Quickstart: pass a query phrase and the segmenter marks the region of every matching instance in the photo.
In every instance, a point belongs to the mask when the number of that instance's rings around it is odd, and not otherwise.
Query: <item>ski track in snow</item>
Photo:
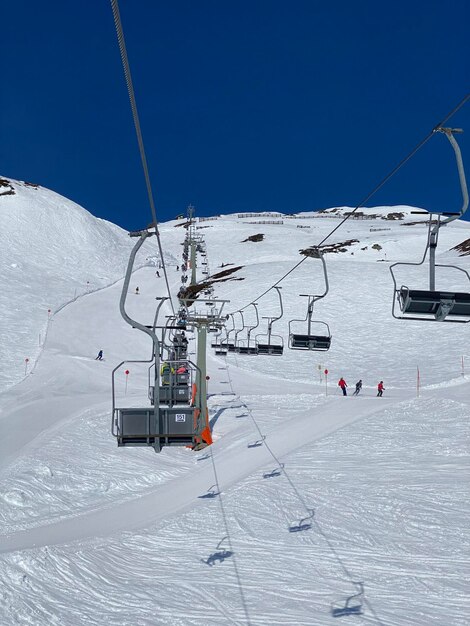
[[[391,319],[391,288],[386,263],[379,258],[416,258],[417,242],[423,243],[424,227],[384,223],[390,231],[369,233],[364,223],[348,223],[335,241],[358,237],[354,255],[328,255],[331,294],[317,306],[315,315],[329,322],[333,335],[332,349],[324,355],[289,351],[281,358],[208,355],[210,406],[215,445],[196,454],[184,449],[166,449],[159,455],[144,449],[117,449],[110,433],[109,371],[123,358],[148,358],[149,342],[123,323],[118,313],[119,283],[79,299],[53,316],[40,360],[34,374],[0,396],[0,576],[0,623],[40,625],[235,625],[379,624],[398,626],[462,626],[468,623],[468,474],[468,381],[459,370],[468,330],[457,325],[401,323]],[[230,311],[244,305],[264,290],[266,281],[283,274],[294,262],[299,249],[315,243],[333,224],[331,219],[312,218],[308,234],[286,220],[284,226],[248,225],[234,217],[223,217],[204,231],[212,271],[223,262],[245,265],[237,274],[245,281],[220,283],[216,296],[231,299]],[[283,287],[285,319],[305,316],[305,302],[298,294],[322,288],[315,262],[307,260]],[[154,295],[163,295],[163,280],[156,279],[154,269],[144,268],[135,274],[131,286],[139,285],[141,296],[129,299],[130,311],[141,319],[153,319]],[[145,367],[133,366],[126,396],[123,380],[118,381],[119,400],[129,403],[145,399]],[[331,607],[340,607],[358,591],[354,581],[364,583],[363,614],[334,618]],[[161,226],[164,248],[178,260],[184,233],[170,224]],[[360,398],[341,398],[335,383],[342,374],[351,386],[361,377],[365,386]],[[460,224],[443,232],[440,244],[444,251],[468,236]],[[33,316],[25,317],[24,334],[32,338],[42,322]],[[262,315],[277,315],[277,298],[264,297]],[[267,234],[264,243],[239,243],[256,231]],[[417,399],[414,387],[418,364],[424,388]],[[385,398],[375,398],[375,383],[384,378]],[[319,371],[330,369],[328,398]],[[114,252],[123,268],[128,245]],[[169,267],[172,288],[177,292],[179,275]],[[43,278],[37,286],[49,300],[45,287],[56,284]],[[99,347],[104,349],[106,362],[93,361]],[[17,361],[21,353],[12,344],[10,358]],[[221,494],[215,494],[214,462]],[[383,250],[371,252],[370,246],[379,240]],[[9,253],[14,260],[22,253],[21,246]],[[285,321],[276,328],[287,339]],[[11,310],[11,302],[0,302],[2,310]]]

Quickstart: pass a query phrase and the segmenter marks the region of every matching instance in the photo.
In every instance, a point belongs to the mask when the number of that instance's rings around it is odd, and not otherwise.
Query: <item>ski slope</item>
[[[331,294],[317,305],[315,316],[329,323],[334,338],[328,354],[285,350],[283,357],[208,354],[209,406],[215,444],[199,453],[167,447],[158,456],[150,449],[118,449],[110,433],[110,371],[122,360],[149,358],[149,339],[123,323],[117,305],[129,243],[109,225],[100,248],[113,254],[106,261],[115,273],[103,273],[103,259],[92,256],[97,248],[94,217],[83,227],[91,239],[81,238],[76,262],[99,290],[81,293],[65,306],[68,265],[50,261],[56,274],[45,273],[35,251],[47,248],[47,222],[35,245],[17,240],[7,260],[20,265],[29,249],[30,265],[7,300],[1,302],[4,320],[17,308],[24,323],[21,341],[10,331],[8,359],[21,362],[27,340],[34,341],[44,321],[24,310],[24,291],[44,306],[54,294],[58,299],[35,370],[0,395],[0,623],[42,625],[298,625],[359,624],[460,626],[468,623],[468,449],[469,379],[461,368],[468,355],[468,328],[464,325],[403,322],[391,318],[392,282],[387,268],[392,261],[418,261],[425,247],[426,227],[411,214],[409,207],[371,209],[375,220],[348,220],[328,244],[358,239],[343,252],[327,254]],[[291,218],[225,216],[197,224],[206,241],[211,272],[221,271],[221,263],[244,266],[230,280],[216,284],[216,297],[230,299],[227,313],[248,304],[300,259],[299,250],[319,242],[339,221],[336,212]],[[322,290],[321,263],[309,258],[282,285],[284,316],[275,329],[287,340],[287,319],[305,317],[306,300],[298,295]],[[146,323],[153,320],[156,296],[165,296],[164,282],[146,262],[150,243],[131,282],[130,311]],[[176,269],[185,232],[175,221],[160,226],[173,294],[181,285]],[[445,228],[440,237],[440,262],[453,262],[470,269],[469,257],[459,257],[451,248],[470,236],[470,226],[462,222]],[[146,403],[145,369],[132,364],[126,391],[124,376],[118,382],[118,396],[127,402]],[[362,614],[334,617],[333,612],[357,592],[363,582]],[[365,387],[360,397],[341,397],[336,382],[343,375],[351,387],[361,377]],[[259,316],[278,315],[278,300],[271,292],[259,301]],[[16,197],[0,198],[1,219],[13,220],[3,203]],[[385,397],[375,398],[377,381],[385,380]],[[403,212],[403,220],[382,219],[392,212]],[[422,387],[416,398],[416,372],[419,365]],[[242,241],[263,232],[263,242]],[[248,222],[282,220],[283,224],[253,224]],[[99,349],[104,349],[104,362],[93,360]],[[319,373],[329,369],[328,388]],[[37,213],[27,219],[33,233]],[[248,308],[244,322],[255,323]],[[450,285],[454,276],[441,277]]]

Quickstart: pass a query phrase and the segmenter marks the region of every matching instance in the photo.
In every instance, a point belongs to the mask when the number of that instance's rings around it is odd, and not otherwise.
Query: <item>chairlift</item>
[[[195,373],[198,369],[196,365],[188,359],[182,359],[172,360],[168,359],[163,361],[159,375],[160,380],[159,393],[159,399],[160,405],[164,404],[171,407],[177,405],[189,405],[191,400],[192,392],[192,386],[195,379]],[[159,377],[155,375],[154,371],[155,363],[148,368],[149,388],[149,399],[152,405],[155,403],[155,387],[153,383]]]
[[[398,262],[389,267],[394,285],[394,290],[392,308],[392,315],[397,319],[462,323],[470,323],[470,290],[467,285],[467,291],[436,290],[436,268],[449,268],[457,270],[464,274],[466,278],[465,283],[470,282],[470,274],[465,270],[455,265],[437,264],[435,259],[439,233],[439,229],[451,222],[462,217],[468,208],[469,199],[463,162],[460,149],[453,135],[463,132],[462,129],[456,129],[439,127],[433,131],[442,133],[447,137],[454,151],[458,170],[463,202],[461,209],[458,213],[430,213],[426,248],[422,260],[417,263]],[[429,290],[411,289],[405,285],[398,287],[394,269],[398,266],[420,266],[424,264],[429,250]],[[395,312],[397,302],[400,309],[401,315]],[[437,216],[436,224],[433,224],[433,215]]]
[[[319,320],[312,320],[314,304],[320,299],[326,296],[329,290],[329,286],[326,265],[323,255],[319,247],[314,250],[315,258],[319,258],[322,262],[325,284],[325,290],[321,295],[301,294],[299,296],[308,298],[307,314],[305,319],[294,319],[289,322],[289,349],[316,351],[325,351],[329,350],[331,343],[331,333],[327,323]],[[297,325],[301,322],[305,329],[305,322],[307,323],[306,332],[302,333],[294,332],[293,325]]]
[[[228,352],[235,352],[235,343],[230,341],[230,335],[231,333],[236,331],[235,321],[234,316],[231,312],[230,316],[232,321],[232,327],[228,332],[227,330],[226,342],[225,346],[226,345]]]
[[[259,326],[259,319],[257,307],[256,303],[252,302],[251,305],[254,307],[256,315],[256,324],[252,326],[246,326],[247,330],[247,334],[246,345],[241,345],[241,341],[236,348],[236,352],[240,354],[253,355],[258,355],[258,350],[256,344],[250,346],[250,337],[253,330]]]
[[[215,338],[215,341],[211,343],[211,347],[215,349],[215,354],[218,355],[224,356],[226,355],[228,350],[226,341],[224,344],[220,340],[223,328],[220,328]]]
[[[127,363],[132,361],[123,361],[112,371],[112,420],[111,431],[119,446],[149,446],[154,448],[155,452],[160,452],[163,446],[190,446],[194,451],[212,443],[211,435],[205,407],[194,405],[160,401],[160,342],[155,332],[156,322],[153,327],[148,327],[131,318],[127,313],[125,306],[136,255],[148,237],[156,234],[156,230],[149,229],[129,234],[138,239],[131,252],[120,298],[120,312],[126,323],[150,336],[152,340],[152,359],[143,362],[150,363],[153,374],[153,404],[147,405],[148,399],[129,407],[117,407],[116,402],[116,372]]]
[[[258,354],[263,355],[279,356],[283,354],[284,346],[283,336],[272,333],[272,324],[282,318],[283,314],[283,306],[280,287],[274,286],[278,294],[280,307],[280,315],[276,317],[269,317],[263,316],[263,319],[268,319],[268,324],[267,333],[258,335],[255,337],[255,341]],[[272,340],[276,338],[276,342]]]
[[[237,311],[240,315],[242,323],[242,327],[240,329],[236,330],[234,338],[234,346],[233,351],[230,347],[229,350],[231,352],[237,352],[239,351],[240,343],[238,339],[238,335],[247,327],[245,325],[243,311],[241,310]]]
[[[220,339],[222,332],[223,329],[221,327],[220,329],[216,329],[217,331],[216,335],[213,342],[211,344],[211,348],[219,348],[221,344]]]

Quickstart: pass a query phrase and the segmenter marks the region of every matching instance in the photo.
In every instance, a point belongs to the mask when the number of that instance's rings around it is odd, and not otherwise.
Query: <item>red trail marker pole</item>
[[[325,385],[326,397],[328,394],[328,376],[329,370],[327,369],[324,370],[325,380]]]
[[[27,371],[29,360],[29,358],[25,358],[24,363],[25,361],[25,375],[24,373],[25,377],[27,375]]]
[[[127,368],[125,371],[126,378],[125,381],[125,395],[127,395],[128,377],[130,372]]]

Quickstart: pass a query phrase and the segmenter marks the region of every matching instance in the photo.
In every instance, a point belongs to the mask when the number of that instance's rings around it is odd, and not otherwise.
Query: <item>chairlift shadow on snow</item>
[[[200,559],[203,563],[211,567],[218,563],[223,563],[226,559],[231,557],[235,553],[222,547],[223,542],[228,538],[224,536],[221,541],[217,544],[215,552],[209,555],[208,559]]]
[[[220,494],[220,493],[217,489],[215,484],[209,488],[205,494],[198,496],[199,499],[210,499],[214,498]]]
[[[338,603],[333,603],[331,607],[331,613],[333,617],[340,617],[352,615],[363,615],[363,604],[364,586],[362,582],[353,582],[359,589],[358,593],[352,595],[346,598],[345,603],[338,607]]]
[[[235,418],[237,419],[241,418],[248,417],[248,414],[246,413],[241,413],[243,414],[236,415]]]
[[[252,443],[247,445],[247,448],[256,448],[262,446],[264,441],[265,441],[266,437],[264,434],[261,438],[256,441]]]
[[[280,464],[280,465],[269,472],[263,474],[263,479],[268,479],[274,477],[280,476],[284,467],[283,463]]]
[[[206,452],[203,456],[198,457],[196,460],[197,462],[209,459],[211,455]]]
[[[289,527],[289,532],[292,533],[301,532],[309,530],[312,528],[312,524],[307,520],[313,519],[314,515],[314,511],[312,508],[309,515],[299,520],[299,523],[293,525]]]
[[[227,407],[222,407],[210,418],[210,422],[209,420],[211,431],[222,414],[222,413],[227,410]]]

